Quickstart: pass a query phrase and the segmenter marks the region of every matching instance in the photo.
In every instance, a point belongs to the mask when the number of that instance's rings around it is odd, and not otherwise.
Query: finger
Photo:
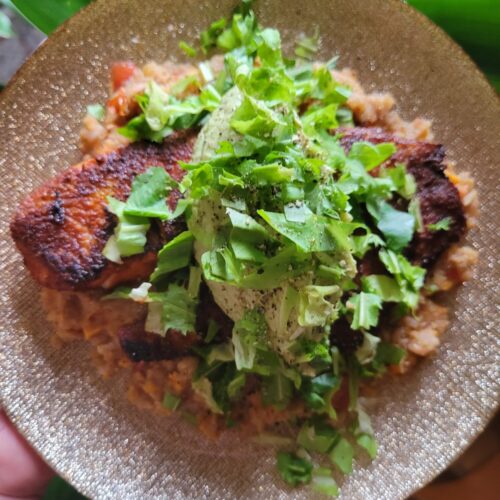
[[[48,482],[54,473],[43,461],[13,426],[7,418],[4,412],[0,409],[0,496],[27,497],[36,497],[42,494]]]

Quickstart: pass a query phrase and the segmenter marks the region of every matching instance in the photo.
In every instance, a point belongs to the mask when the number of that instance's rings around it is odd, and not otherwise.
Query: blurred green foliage
[[[83,7],[93,0],[11,0],[18,12],[39,29],[46,34],[53,32],[57,27]]]
[[[407,0],[407,2],[430,18],[452,37],[463,48],[485,73],[499,92],[500,90],[500,0]]]
[[[61,478],[56,476],[50,482],[46,490],[42,500],[86,500],[86,498],[82,495],[70,485]]]

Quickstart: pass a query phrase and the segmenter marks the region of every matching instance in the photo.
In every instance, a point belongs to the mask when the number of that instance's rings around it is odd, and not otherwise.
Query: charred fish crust
[[[163,244],[181,231],[182,225],[171,224],[168,230],[159,233],[156,224],[148,234],[148,244],[143,254],[125,259],[123,264],[116,265],[102,257],[102,251],[116,224],[116,218],[106,210],[108,196],[112,196],[122,201],[128,197],[133,179],[152,165],[163,167],[173,178],[180,180],[185,173],[178,165],[178,160],[189,161],[197,132],[191,129],[170,135],[162,144],[138,142],[71,167],[43,185],[24,200],[11,221],[11,234],[30,272],[39,283],[49,288],[65,290],[81,290],[109,286],[147,279],[156,262],[156,252]],[[174,207],[180,194],[168,201]]]
[[[448,179],[444,162],[446,155],[445,148],[441,145],[401,138],[377,128],[356,127],[339,129],[335,132],[339,135],[341,146],[348,152],[355,142],[366,141],[376,144],[384,142],[393,142],[398,150],[383,164],[389,168],[399,163],[405,164],[409,173],[413,175],[417,187],[416,196],[418,200],[422,223],[422,231],[416,232],[405,252],[408,258],[414,263],[429,268],[434,264],[442,253],[454,243],[460,240],[466,230],[466,221],[463,206],[457,189],[453,183]],[[448,229],[436,231],[431,226],[444,219],[449,219],[450,223]],[[395,198],[394,203],[398,207],[404,200]],[[378,167],[369,172],[373,175],[378,175]]]
[[[55,190],[54,195],[54,200],[50,208],[50,216],[53,222],[57,224],[63,224],[64,222],[65,214],[64,210],[63,201],[61,200],[59,192]]]
[[[191,347],[199,342],[200,338],[194,333],[189,333],[185,335],[175,330],[169,330],[164,337],[145,331],[144,319],[121,327],[117,334],[120,345],[123,351],[130,360],[134,362],[147,362],[171,359],[175,359],[189,354]]]

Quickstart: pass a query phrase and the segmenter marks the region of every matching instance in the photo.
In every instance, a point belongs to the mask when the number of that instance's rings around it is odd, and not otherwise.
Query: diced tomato
[[[111,71],[111,77],[113,88],[115,91],[124,85],[131,77],[135,71],[136,67],[134,63],[130,61],[120,61],[112,64]]]
[[[110,98],[107,102],[107,107],[111,107],[114,108],[117,115],[122,117],[126,115],[128,111],[128,102],[127,98],[122,89],[119,89],[114,96]]]

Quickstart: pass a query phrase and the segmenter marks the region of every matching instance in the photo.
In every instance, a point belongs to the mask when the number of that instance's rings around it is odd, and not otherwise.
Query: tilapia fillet
[[[13,239],[24,258],[25,264],[33,276],[42,286],[63,290],[79,290],[115,286],[120,283],[136,281],[148,276],[155,266],[157,251],[183,227],[178,223],[153,224],[149,230],[145,253],[125,259],[121,266],[109,261],[101,253],[116,224],[116,218],[106,210],[108,196],[112,196],[123,201],[128,197],[133,179],[151,166],[162,166],[175,180],[180,180],[184,173],[178,164],[179,160],[190,161],[195,135],[192,130],[169,136],[162,144],[139,142],[72,166],[36,190],[23,201],[14,216],[10,226]],[[168,201],[172,209],[175,205],[180,193],[172,192]]]

